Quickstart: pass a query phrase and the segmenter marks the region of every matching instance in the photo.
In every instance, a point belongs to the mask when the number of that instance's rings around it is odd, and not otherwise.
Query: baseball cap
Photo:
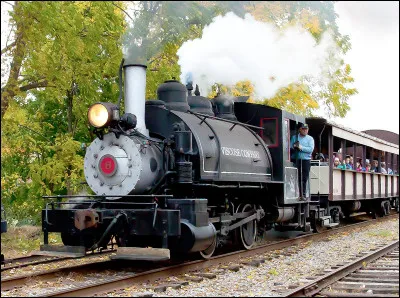
[[[300,123],[299,128],[303,128],[308,129],[309,128],[308,124],[303,123],[305,124],[301,124]]]

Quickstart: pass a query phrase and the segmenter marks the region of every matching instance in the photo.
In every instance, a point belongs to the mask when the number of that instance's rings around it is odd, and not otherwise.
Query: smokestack
[[[145,103],[146,81],[146,72],[147,66],[140,64],[128,64],[123,66],[124,67],[125,87],[125,113],[131,113],[135,115],[137,119],[137,124],[136,129],[141,133],[148,137],[150,132],[146,129],[145,120]]]

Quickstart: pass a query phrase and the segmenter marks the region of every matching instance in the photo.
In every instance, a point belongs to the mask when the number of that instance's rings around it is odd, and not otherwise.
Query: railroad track
[[[1,272],[7,271],[13,269],[26,267],[35,265],[39,265],[67,260],[73,259],[77,259],[86,258],[94,255],[109,254],[116,251],[116,250],[110,248],[99,252],[90,253],[83,257],[77,258],[67,256],[59,257],[54,256],[34,255],[19,257],[5,260],[3,265],[1,267]],[[353,218],[349,220],[354,220],[354,216]],[[362,213],[363,216],[366,213]]]
[[[335,229],[325,231],[321,233],[304,235],[295,238],[259,246],[253,249],[233,252],[213,257],[207,261],[201,260],[197,260],[180,263],[173,262],[157,263],[149,263],[144,262],[140,264],[135,262],[135,267],[128,267],[123,276],[113,277],[93,282],[80,286],[70,286],[69,288],[50,292],[39,295],[43,297],[82,296],[91,296],[109,292],[129,287],[142,282],[152,282],[158,279],[205,269],[211,266],[222,265],[243,258],[258,256],[264,253],[300,244],[312,240],[314,241],[325,238],[334,234],[370,225],[380,221],[388,220],[399,216],[397,214],[382,218],[354,224]],[[100,271],[113,269],[117,270],[132,263],[111,261],[103,261],[92,264],[88,264],[67,268],[63,268],[50,272],[36,273],[33,275],[3,279],[1,286],[3,291],[18,287],[24,286],[28,281],[32,281],[32,277],[47,281],[53,279],[61,274],[69,274],[72,272],[80,272],[85,274],[89,271]],[[266,259],[257,259],[253,262],[264,262]]]
[[[349,264],[344,264],[317,279],[299,287],[286,294],[285,297],[311,297],[315,295],[327,297],[399,297],[399,239],[389,244],[371,252],[364,253]]]
[[[72,259],[79,259],[87,257],[110,254],[116,250],[107,249],[100,252],[96,252],[88,254],[85,256],[80,258],[66,257],[57,257],[37,255],[33,255],[5,260],[4,264],[1,268],[1,272],[6,271],[13,269],[26,267],[28,266],[44,264],[62,261]]]
[[[57,257],[42,256],[36,255],[31,255],[29,256],[19,257],[5,260],[4,263],[1,268],[1,272],[16,268],[24,267],[26,266],[40,264],[44,264],[49,262],[53,262],[55,260],[60,260],[69,259],[65,257],[61,258]]]

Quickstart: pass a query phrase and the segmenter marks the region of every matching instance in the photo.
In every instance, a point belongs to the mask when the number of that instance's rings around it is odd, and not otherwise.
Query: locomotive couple
[[[308,135],[309,128],[307,124],[299,124],[298,127],[298,133],[292,137],[290,142],[291,156],[291,160],[295,163],[298,170],[298,176],[299,194],[300,194],[299,201],[307,201],[306,192],[306,187],[311,165],[311,159],[312,153],[314,149],[314,140],[312,136]]]

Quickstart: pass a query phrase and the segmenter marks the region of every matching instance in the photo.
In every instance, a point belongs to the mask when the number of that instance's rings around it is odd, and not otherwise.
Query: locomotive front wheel
[[[257,232],[257,224],[256,220],[253,220],[243,225],[238,228],[239,230],[240,237],[239,241],[241,246],[246,249],[250,249],[254,246],[256,238]],[[242,204],[238,206],[238,211],[236,212],[247,212],[253,210],[254,208],[253,206],[249,204],[245,204],[245,205]]]

